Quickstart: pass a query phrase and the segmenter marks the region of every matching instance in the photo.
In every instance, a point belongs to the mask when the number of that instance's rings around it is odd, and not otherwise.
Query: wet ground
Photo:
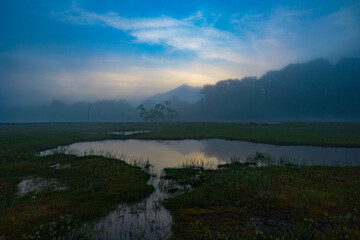
[[[155,191],[146,199],[141,202],[131,205],[120,204],[115,210],[91,226],[95,231],[94,235],[99,239],[167,239],[171,234],[172,218],[169,211],[163,207],[162,201],[170,196],[168,190],[173,188],[172,183],[161,178],[162,170],[166,167],[180,167],[184,165],[200,165],[204,167],[213,168],[218,165],[236,160],[242,162],[247,161],[248,157],[260,152],[271,155],[275,159],[299,165],[323,165],[342,166],[346,165],[355,166],[360,166],[360,148],[315,147],[311,146],[280,146],[240,141],[232,141],[217,139],[209,139],[205,140],[185,140],[171,141],[141,140],[110,140],[95,142],[82,142],[44,152],[40,154],[50,154],[54,152],[60,152],[79,155],[101,155],[125,159],[131,164],[139,164],[145,166],[148,161],[151,167],[147,169],[153,175],[148,183],[155,187]]]

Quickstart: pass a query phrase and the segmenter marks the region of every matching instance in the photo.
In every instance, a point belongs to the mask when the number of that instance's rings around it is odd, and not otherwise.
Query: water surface
[[[124,131],[110,132],[107,134],[114,135],[122,135],[126,136],[138,134],[144,133],[148,133],[152,131],[149,130],[136,130],[132,131]]]
[[[92,142],[82,142],[73,144],[66,147],[65,151],[69,153],[76,153],[80,155],[88,153],[101,155],[108,154],[119,156],[126,154],[129,158],[140,159],[148,159],[153,166],[155,172],[160,173],[163,168],[168,167],[176,167],[188,160],[195,159],[200,160],[214,164],[221,163],[230,162],[233,157],[245,162],[247,157],[254,155],[258,152],[269,154],[276,158],[283,158],[292,163],[304,165],[355,166],[360,166],[360,148],[328,147],[302,146],[280,146],[268,144],[246,142],[244,141],[233,141],[218,139],[206,139],[204,140],[170,140],[166,141],[152,140],[111,140]]]

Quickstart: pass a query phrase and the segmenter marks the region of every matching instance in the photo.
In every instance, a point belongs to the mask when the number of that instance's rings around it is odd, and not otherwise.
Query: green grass
[[[172,211],[174,222],[174,234],[173,239],[308,239],[360,239],[360,167],[320,167],[270,166],[258,168],[238,163],[232,163],[218,170],[208,170],[201,172],[197,179],[201,179],[201,183],[195,181],[194,190],[176,196],[166,201],[164,206]],[[187,179],[194,179],[194,170],[168,169],[166,172],[169,178],[181,179],[177,182],[192,183]],[[190,171],[181,177],[186,171]]]
[[[218,138],[280,144],[360,147],[360,123],[285,123],[273,125],[266,124],[224,123],[187,123],[171,122],[169,123],[103,123],[41,124],[0,124],[0,236],[5,235],[7,239],[20,239],[23,233],[33,236],[34,231],[49,236],[50,232],[39,231],[40,226],[47,228],[59,228],[74,222],[83,222],[103,216],[120,202],[136,201],[150,193],[154,189],[145,184],[150,175],[136,168],[117,160],[98,157],[80,157],[61,155],[38,157],[34,154],[40,151],[80,141],[95,141],[109,139],[191,139]],[[320,168],[268,167],[260,169],[247,168],[233,164],[231,168],[227,167],[220,171],[203,170],[198,178],[199,170],[167,170],[167,177],[184,184],[192,184],[196,189],[168,202],[167,206],[174,212],[175,226],[175,236],[199,236],[209,230],[212,238],[223,238],[231,233],[243,236],[265,233],[268,225],[263,223],[270,213],[270,222],[280,221],[286,230],[296,228],[298,233],[311,234],[308,229],[320,229],[319,220],[323,227],[322,233],[326,236],[329,226],[336,229],[334,237],[358,236],[358,229],[353,229],[354,216],[359,217],[353,209],[359,209],[358,196],[352,190],[358,187],[359,168]],[[31,194],[16,198],[17,184],[24,178],[54,179],[68,187],[64,190],[44,189],[33,198]],[[138,134],[130,137],[124,136],[108,135],[109,131],[149,130],[153,132]],[[71,164],[68,168],[54,169],[49,166],[53,163]],[[329,216],[329,223],[320,221],[325,216]],[[242,224],[254,226],[239,229]],[[191,227],[197,228],[198,233],[194,233]],[[320,206],[320,212],[313,210]],[[258,203],[248,203],[255,199]],[[59,235],[64,233],[58,229]],[[244,204],[250,204],[246,209]],[[243,176],[248,177],[246,181]]]
[[[199,172],[203,172],[201,170],[192,168],[166,168],[163,170],[164,174],[163,178],[166,179],[170,179],[180,184],[184,185],[189,184],[187,185],[195,186],[202,181],[202,180],[198,178]]]
[[[148,139],[188,139],[219,138],[231,140],[242,140],[254,142],[258,142],[285,145],[306,145],[329,146],[335,146],[360,147],[360,123],[292,123],[270,124],[232,123],[174,123],[170,124],[166,124],[161,128],[155,128],[155,131],[140,137]]]
[[[81,222],[89,221],[104,215],[116,206],[120,202],[133,202],[141,199],[148,195],[153,191],[153,187],[146,184],[150,176],[139,168],[130,166],[124,162],[119,160],[93,156],[81,157],[62,155],[53,155],[36,159],[32,162],[27,162],[14,164],[10,164],[0,167],[0,173],[2,186],[4,186],[5,196],[0,210],[1,216],[0,232],[4,234],[8,239],[20,239],[23,234],[30,234],[35,226],[39,226],[53,221],[55,222],[60,221],[62,215],[70,215],[75,219]],[[45,189],[37,194],[30,193],[20,198],[15,198],[16,185],[23,177],[40,177],[43,179],[55,179],[67,187],[66,189],[60,190]],[[59,163],[65,165],[71,164],[70,166],[60,169],[49,168],[53,163]],[[45,239],[46,235],[41,237]]]
[[[133,202],[141,199],[153,192],[153,187],[146,184],[150,176],[138,167],[133,167],[120,160],[92,156],[84,157],[69,156],[61,154],[43,157],[35,156],[39,151],[79,141],[85,141],[100,140],[119,137],[107,135],[108,131],[120,130],[117,124],[30,124],[14,125],[0,125],[0,239],[3,235],[8,239],[20,239],[24,236],[34,237],[40,226],[50,228],[46,224],[54,224],[59,228],[63,226],[61,218],[71,219],[71,224],[91,221],[105,215],[121,202]],[[37,194],[28,194],[20,198],[16,196],[17,186],[20,181],[29,178],[54,179],[68,188],[62,190],[44,189]],[[51,232],[40,231],[43,236],[37,236],[37,239],[48,239],[54,231],[61,235],[65,232],[57,229]],[[56,169],[49,167],[56,163],[71,166],[61,169]],[[123,129],[127,129],[126,125],[122,125]],[[131,123],[128,128],[132,128]]]

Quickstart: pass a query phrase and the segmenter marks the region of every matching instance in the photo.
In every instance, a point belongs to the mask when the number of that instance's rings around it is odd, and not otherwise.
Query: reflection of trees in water
[[[247,157],[255,155],[258,152],[266,153],[276,158],[284,158],[286,160],[295,164],[316,165],[350,165],[359,166],[360,162],[358,158],[360,152],[360,148],[345,148],[325,147],[303,146],[279,146],[267,144],[223,140],[217,139],[212,139],[208,140],[203,140],[204,144],[203,150],[206,157],[215,157],[223,161],[230,161],[230,157],[235,157],[241,160],[246,160]]]
[[[230,157],[235,157],[242,160],[246,160],[247,157],[253,155],[258,151],[263,152],[267,151],[266,147],[262,144],[256,144],[248,142],[233,141],[216,139],[212,139],[208,140],[204,140],[205,144],[204,151],[205,157],[215,157],[219,160],[226,161],[230,161]]]

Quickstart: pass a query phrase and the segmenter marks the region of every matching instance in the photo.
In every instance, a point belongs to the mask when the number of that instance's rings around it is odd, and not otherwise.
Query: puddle
[[[126,131],[114,132],[110,132],[107,134],[114,135],[122,135],[127,136],[136,134],[147,133],[151,132],[151,130],[138,130],[134,131]]]
[[[170,196],[165,190],[168,186],[159,186],[168,184],[169,181],[162,179],[158,176],[151,178],[148,183],[154,186],[155,190],[147,199],[132,205],[123,204],[119,204],[117,208],[99,221],[91,226],[92,232],[95,232],[91,235],[96,239],[142,239],[165,239],[171,237],[172,218],[169,211],[162,206],[162,201]]]
[[[26,178],[28,179],[23,179],[18,185],[17,197],[21,197],[29,193],[35,194],[48,188],[52,189],[53,190],[62,190],[67,189],[65,185],[60,183],[55,179],[35,178]]]
[[[68,168],[72,165],[71,164],[67,164],[53,163],[55,164],[51,164],[50,167],[51,168],[59,170],[60,169]]]

